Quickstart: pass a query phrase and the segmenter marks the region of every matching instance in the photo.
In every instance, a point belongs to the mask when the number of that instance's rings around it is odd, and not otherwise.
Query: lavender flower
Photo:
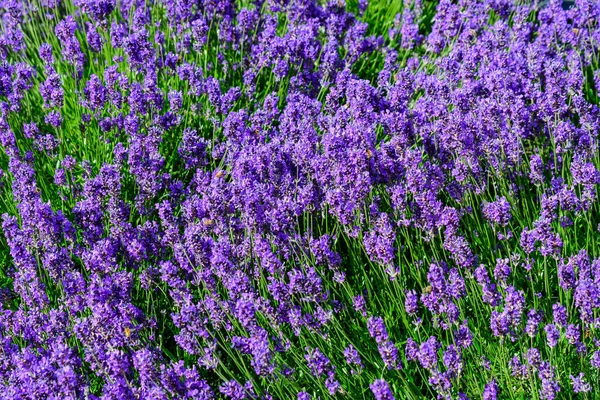
[[[570,376],[574,392],[595,392],[594,371],[600,367],[597,312],[600,307],[600,265],[585,222],[594,221],[600,178],[596,134],[599,125],[597,60],[599,7],[582,0],[566,11],[560,2],[458,1],[405,0],[398,15],[387,16],[365,1],[240,1],[42,0],[40,2],[3,1],[0,35],[0,174],[3,264],[0,292],[1,380],[6,398],[201,399],[303,399],[332,396],[393,398],[394,369],[404,368],[393,338],[405,340],[404,354],[410,365],[403,373],[415,397],[437,395],[439,399],[481,397],[471,373],[478,368],[489,373],[482,397],[495,399],[535,378],[540,398],[553,399],[560,395],[560,377]],[[504,362],[511,372],[493,380],[498,360],[488,349],[515,350],[528,349]],[[556,351],[562,336],[581,360],[581,373]],[[337,339],[362,345],[336,348],[330,360],[322,343],[335,344]],[[528,348],[542,328],[548,349]],[[362,376],[343,388],[340,371]],[[362,343],[365,327],[373,343]],[[569,302],[551,306],[550,297]],[[469,365],[466,353],[481,365]],[[585,242],[587,251],[572,247]]]
[[[437,353],[440,347],[440,344],[435,336],[431,336],[428,340],[424,342],[420,345],[419,350],[417,357],[420,363],[424,368],[429,369],[434,369],[437,365],[438,361],[438,357]]]
[[[417,343],[411,338],[409,337],[406,344],[405,349],[405,354],[406,358],[408,361],[412,361],[417,360],[419,351],[419,347]]]
[[[555,373],[555,368],[550,365],[549,363],[544,361],[541,364],[539,368],[538,375],[541,381],[540,397],[543,399],[552,400],[556,398],[557,394],[561,389],[556,378]]]
[[[374,381],[370,386],[372,392],[376,400],[394,400],[395,398],[390,388],[388,383],[383,379],[379,379]]]
[[[360,356],[355,347],[350,344],[345,348],[343,353],[345,358],[348,365],[352,366],[351,373],[354,374],[360,374],[364,366],[362,363]]]
[[[573,391],[576,393],[586,393],[591,391],[591,387],[589,383],[588,383],[584,380],[585,376],[584,373],[580,373],[578,376],[568,375],[571,380],[573,387]]]
[[[547,343],[550,348],[554,348],[557,344],[559,339],[560,339],[560,332],[554,324],[549,324],[545,326],[546,337]]]
[[[405,307],[406,311],[409,315],[413,316],[417,313],[418,309],[418,297],[415,291],[414,290],[410,290],[406,292]]]
[[[367,327],[370,335],[375,339],[377,343],[381,343],[390,340],[384,323],[382,318],[378,317],[370,317],[367,323]]]
[[[498,393],[499,391],[497,383],[495,380],[491,380],[493,381],[488,382],[485,387],[483,393],[483,397],[481,397],[485,400],[496,400],[498,397]]]
[[[560,326],[566,326],[567,324],[567,309],[563,305],[559,303],[556,303],[552,305],[554,323]]]
[[[527,317],[528,317],[526,325],[525,330],[528,336],[533,337],[537,334],[538,327],[543,319],[543,312],[538,310],[532,309],[528,312]]]
[[[461,350],[454,345],[450,345],[445,351],[443,355],[443,361],[444,365],[448,370],[454,374],[460,374],[462,367]]]
[[[506,226],[509,222],[512,217],[510,210],[511,207],[505,197],[500,197],[497,201],[489,203],[485,203],[482,207],[482,211],[486,219],[491,222],[497,224],[501,226]]]
[[[310,394],[306,392],[303,391],[298,393],[297,400],[310,400],[311,398]]]

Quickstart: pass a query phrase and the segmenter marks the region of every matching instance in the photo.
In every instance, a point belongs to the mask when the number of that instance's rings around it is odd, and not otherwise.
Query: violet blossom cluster
[[[154,1],[77,0],[32,2],[9,0],[0,2],[0,179],[2,224],[0,294],[0,386],[3,398],[126,399],[302,399],[371,394],[377,399],[404,398],[403,387],[415,397],[495,399],[514,389],[528,394],[527,380],[534,380],[541,399],[553,399],[562,394],[595,392],[600,361],[600,260],[593,248],[598,231],[598,167],[600,8],[593,0],[578,0],[571,9],[556,0],[541,4],[506,0],[438,1],[430,19],[424,1],[405,0],[389,25],[379,26],[367,1],[266,0]]]

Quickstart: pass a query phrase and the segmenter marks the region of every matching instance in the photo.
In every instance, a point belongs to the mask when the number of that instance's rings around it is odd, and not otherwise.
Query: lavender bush
[[[0,55],[0,212],[3,218],[0,245],[0,399],[423,399],[526,399],[595,398],[600,391],[600,312],[599,99],[600,5],[594,0],[531,2],[512,0],[404,0],[341,1],[291,0],[1,0]]]

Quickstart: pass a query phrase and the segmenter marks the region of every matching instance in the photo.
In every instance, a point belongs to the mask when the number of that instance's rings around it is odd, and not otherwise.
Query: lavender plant
[[[600,5],[594,0],[531,2],[512,0],[371,0],[344,1],[288,0],[1,0],[0,49],[0,261],[0,399],[423,399],[528,399],[595,398],[600,389],[600,250],[599,165]]]

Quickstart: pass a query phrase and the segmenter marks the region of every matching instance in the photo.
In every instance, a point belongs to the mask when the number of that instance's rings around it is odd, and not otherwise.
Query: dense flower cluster
[[[579,0],[570,8],[555,0],[541,4],[507,0],[391,2],[398,14],[379,22],[386,1],[251,0],[125,0],[3,1],[0,41],[0,179],[2,224],[0,290],[0,397],[10,399],[247,399],[376,398],[554,398],[600,390],[600,287],[598,171],[600,7],[594,0]]]

